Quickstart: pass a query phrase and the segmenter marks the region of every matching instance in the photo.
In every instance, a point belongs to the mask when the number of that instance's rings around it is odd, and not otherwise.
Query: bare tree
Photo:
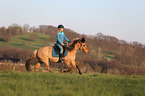
[[[25,33],[29,32],[29,25],[28,24],[24,24],[23,27],[23,33]]]

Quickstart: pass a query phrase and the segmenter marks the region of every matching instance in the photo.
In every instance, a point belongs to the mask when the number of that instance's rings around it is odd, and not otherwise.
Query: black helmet
[[[64,28],[64,26],[62,25],[58,25],[58,30],[60,28]]]

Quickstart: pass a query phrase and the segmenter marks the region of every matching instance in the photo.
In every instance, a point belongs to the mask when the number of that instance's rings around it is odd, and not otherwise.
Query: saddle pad
[[[59,53],[58,55],[55,51],[55,48],[53,46],[52,53],[52,57],[59,57]],[[64,56],[65,57],[67,55],[68,51],[66,50],[65,49]]]

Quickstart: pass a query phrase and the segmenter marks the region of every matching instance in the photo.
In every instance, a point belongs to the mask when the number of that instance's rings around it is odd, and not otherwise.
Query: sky
[[[121,40],[125,40],[129,42],[132,41],[136,41],[140,43],[145,44],[145,0],[0,0],[0,27],[4,26],[6,27],[11,25],[14,23],[16,23],[22,26],[25,24],[29,24],[31,26],[48,25],[59,26],[57,25],[62,24],[67,28],[71,29],[76,32],[82,34],[90,35],[94,35],[101,32],[105,35],[114,36]]]

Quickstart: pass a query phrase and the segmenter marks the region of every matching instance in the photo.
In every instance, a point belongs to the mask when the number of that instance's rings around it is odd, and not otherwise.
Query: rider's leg
[[[61,49],[60,53],[63,54],[63,47],[61,45]]]
[[[61,48],[59,56],[59,62],[60,60],[63,64],[64,61],[63,54],[63,47],[61,45]]]
[[[59,61],[57,62],[63,62],[64,61],[63,58],[63,47],[60,45],[58,45],[58,46],[60,50],[59,57]]]

